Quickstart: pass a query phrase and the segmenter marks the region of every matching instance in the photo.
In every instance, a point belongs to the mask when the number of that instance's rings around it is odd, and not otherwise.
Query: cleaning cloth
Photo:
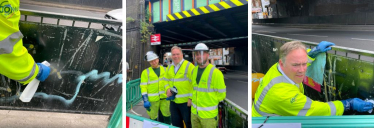
[[[323,81],[323,76],[325,68],[326,60],[326,55],[325,53],[321,53],[317,55],[315,59],[307,69],[306,76],[312,79],[319,84],[322,85]]]

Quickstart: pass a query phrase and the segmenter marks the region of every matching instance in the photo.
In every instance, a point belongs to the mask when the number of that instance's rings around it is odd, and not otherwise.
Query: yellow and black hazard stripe
[[[248,4],[248,0],[231,0],[229,1],[224,1],[214,4],[193,9],[185,11],[175,13],[167,15],[167,21],[172,21],[176,20],[190,17],[200,15],[209,13],[214,12],[221,11],[219,10],[229,9],[234,7],[241,6]]]

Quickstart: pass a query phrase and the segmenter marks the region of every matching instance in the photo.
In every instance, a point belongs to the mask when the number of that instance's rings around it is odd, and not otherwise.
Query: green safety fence
[[[126,113],[126,115],[127,117],[141,121],[147,120],[148,121],[160,124],[167,126],[170,128],[179,128],[171,125],[166,124],[156,121],[143,117],[135,115],[128,113]],[[126,122],[129,123],[131,122]]]
[[[126,83],[126,111],[130,110],[132,107],[133,106],[137,104],[141,101],[142,95],[141,97],[140,84],[140,79],[141,78],[130,81]]]
[[[114,112],[108,124],[107,128],[122,128],[122,96],[121,96],[116,107]]]
[[[366,115],[362,115],[358,116],[354,115],[347,115],[343,116],[286,116],[274,117],[270,117],[266,120],[267,117],[252,117],[252,124],[264,124],[263,128],[272,124],[276,124],[279,126],[286,123],[301,123],[301,127],[304,128],[326,128],[324,127],[333,128],[360,127],[360,128],[364,127],[368,127],[373,128],[374,126],[374,116]],[[258,125],[254,125],[252,126],[256,126]]]
[[[225,99],[222,113],[223,119],[223,127],[226,128],[247,128],[248,126],[248,112],[228,99]],[[126,107],[127,111],[131,109],[134,105],[138,104],[141,100],[140,83],[140,79],[136,79],[136,80],[129,81],[126,85]],[[161,123],[156,121],[155,121],[142,117],[134,115],[127,113],[126,115],[129,117],[142,121],[145,119],[154,122]]]

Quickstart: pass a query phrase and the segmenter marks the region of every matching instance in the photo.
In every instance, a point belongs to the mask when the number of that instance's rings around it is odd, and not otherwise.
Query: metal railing
[[[107,128],[122,128],[122,123],[123,125],[122,120],[122,97],[121,95],[120,99],[119,99],[116,107],[107,126]]]
[[[142,94],[141,96],[140,85],[140,78],[138,78],[138,79],[130,81],[126,83],[126,111],[130,110],[132,107],[133,106],[138,104],[141,100]]]
[[[224,107],[225,114],[224,115],[224,128],[233,128],[231,127],[238,128],[248,128],[248,112],[231,101],[227,99],[225,99],[224,102],[225,106]]]
[[[356,59],[370,62],[374,62],[374,51],[370,51],[366,50],[352,48],[340,46],[332,46],[332,50],[328,51],[328,53],[332,54],[339,55]],[[283,40],[282,43],[285,43],[289,41],[297,40],[302,42],[309,48],[313,48],[313,47],[318,45],[318,43],[309,41],[305,41],[301,40],[288,38],[275,36],[263,34],[255,33],[252,34],[256,35],[265,36],[269,38],[275,38],[271,40],[273,40],[277,39],[278,40]]]
[[[78,21],[88,23],[88,24],[86,28],[90,28],[92,23],[104,24],[111,25],[118,27],[117,31],[120,31],[122,26],[122,21],[112,20],[101,18],[92,17],[77,15],[68,14],[49,12],[41,11],[24,9],[20,9],[21,13],[21,17],[24,17],[23,21],[29,21],[28,18],[28,17],[32,16],[36,17],[40,17],[40,19],[39,23],[46,23],[42,21],[45,19],[43,18],[48,18],[57,19],[56,25],[60,25],[60,21],[63,20],[71,20],[72,22],[71,26],[74,27],[77,20]],[[32,21],[32,22],[36,22],[34,21]],[[104,27],[101,28],[104,29]]]

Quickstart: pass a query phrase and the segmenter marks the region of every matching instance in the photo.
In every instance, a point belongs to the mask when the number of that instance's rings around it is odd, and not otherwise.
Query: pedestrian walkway
[[[131,110],[127,111],[129,113],[140,116],[147,118],[149,118],[148,114],[147,114],[146,110],[143,106],[144,102],[142,101],[140,101],[137,105],[133,106]]]
[[[105,128],[109,121],[109,115],[103,115],[81,114],[64,113],[50,112],[30,111],[8,110],[0,110],[0,127],[13,128],[42,128],[40,127],[49,128],[59,128],[63,127],[74,128]]]

